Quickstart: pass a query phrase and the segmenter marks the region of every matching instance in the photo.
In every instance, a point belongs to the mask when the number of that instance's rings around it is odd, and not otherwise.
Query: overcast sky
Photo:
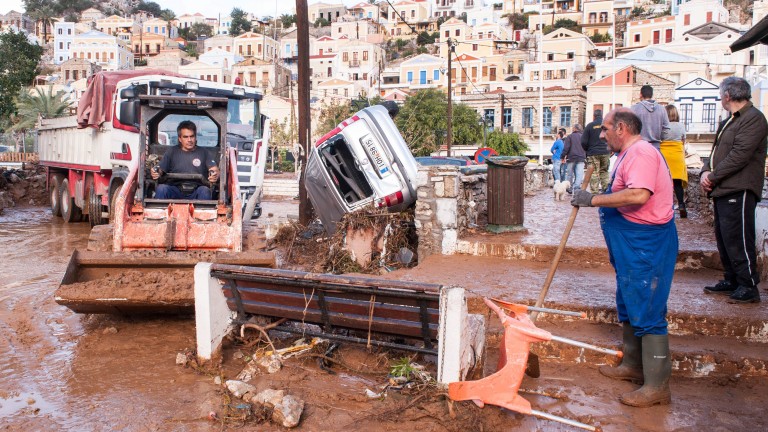
[[[217,0],[213,1],[187,0],[149,0],[157,2],[164,9],[168,8],[172,10],[178,15],[200,12],[207,17],[216,17],[220,14],[225,17],[234,7],[239,7],[260,17],[269,15],[278,16],[287,13],[295,13],[295,0],[257,0],[245,3],[241,0]],[[22,0],[1,0],[0,13],[6,13],[11,10],[22,11],[23,6]],[[325,0],[326,3],[333,3],[342,2],[349,7],[365,0]],[[309,4],[317,3],[321,0],[308,0]]]

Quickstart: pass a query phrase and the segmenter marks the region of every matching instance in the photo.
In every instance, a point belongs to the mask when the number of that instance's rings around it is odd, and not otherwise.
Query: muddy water
[[[72,250],[86,246],[89,227],[87,223],[65,224],[51,216],[45,208],[6,211],[0,218],[0,237],[3,247],[0,251],[0,360],[0,424],[15,430],[194,430],[197,426],[208,426],[201,418],[206,410],[206,402],[214,393],[207,377],[191,373],[175,365],[176,353],[194,346],[194,324],[190,317],[129,319],[76,315],[55,303],[52,295],[62,275]]]

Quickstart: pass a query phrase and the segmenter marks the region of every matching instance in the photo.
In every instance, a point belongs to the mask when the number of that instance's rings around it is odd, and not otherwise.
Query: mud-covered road
[[[286,430],[267,424],[226,424],[208,419],[210,411],[222,413],[223,403],[238,404],[236,400],[228,401],[212,375],[175,365],[177,354],[195,348],[193,317],[164,317],[126,318],[75,314],[56,304],[52,298],[73,249],[86,247],[89,228],[87,223],[65,224],[51,216],[48,208],[7,209],[0,217],[0,408],[0,431],[167,431]],[[307,401],[299,431],[475,431],[506,431],[511,430],[568,431],[576,429],[490,407],[480,410],[470,403],[457,403],[451,412],[442,396],[404,394],[391,390],[386,398],[369,399],[364,392],[385,383],[390,359],[381,353],[368,353],[358,347],[343,347],[338,358],[358,371],[336,369],[336,376],[321,371],[314,361],[288,361],[277,374],[258,376],[254,384],[261,390],[267,387],[280,388]],[[673,379],[674,405],[641,410],[621,406],[615,396],[632,389],[632,384],[612,382],[600,376],[592,366],[543,363],[541,380],[524,379],[523,388],[539,388],[562,398],[526,395],[534,406],[556,414],[600,425],[607,431],[708,430],[745,430],[748,424],[761,431],[768,425],[764,411],[767,380],[761,377],[724,379]],[[236,348],[227,349],[221,373],[228,378],[235,376],[243,366]],[[451,272],[448,264],[431,263],[437,272]],[[418,271],[409,271],[399,277],[419,278]],[[490,353],[486,365],[495,365],[496,353]]]

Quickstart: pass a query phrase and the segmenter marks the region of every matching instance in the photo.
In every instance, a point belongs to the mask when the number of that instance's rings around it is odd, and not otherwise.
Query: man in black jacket
[[[602,110],[598,109],[594,111],[594,120],[586,125],[584,132],[581,139],[581,144],[586,153],[587,168],[593,166],[593,174],[590,180],[590,189],[592,193],[602,193],[606,190],[609,180],[609,176],[610,154],[606,142],[600,138],[602,121]]]
[[[574,124],[572,133],[563,139],[564,146],[563,153],[566,159],[567,165],[566,174],[567,172],[567,179],[571,184],[571,190],[568,190],[568,193],[572,193],[572,191],[581,189],[581,185],[583,181],[584,171],[584,166],[586,158],[584,150],[581,145],[582,135],[582,128],[580,124]]]
[[[764,115],[750,103],[751,90],[747,80],[735,77],[727,77],[720,85],[722,107],[731,114],[719,126],[710,156],[710,161],[702,169],[700,187],[714,200],[715,233],[725,278],[713,286],[704,287],[705,292],[730,295],[730,303],[755,303],[761,301],[758,289],[759,278],[756,263],[755,208],[761,198],[768,141],[768,123]]]

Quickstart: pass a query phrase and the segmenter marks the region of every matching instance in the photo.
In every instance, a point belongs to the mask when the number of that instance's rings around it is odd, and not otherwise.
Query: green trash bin
[[[487,177],[487,188],[488,230],[494,232],[517,231],[524,230],[524,193],[525,167],[528,162],[528,158],[519,156],[496,156],[487,159],[488,170]]]

